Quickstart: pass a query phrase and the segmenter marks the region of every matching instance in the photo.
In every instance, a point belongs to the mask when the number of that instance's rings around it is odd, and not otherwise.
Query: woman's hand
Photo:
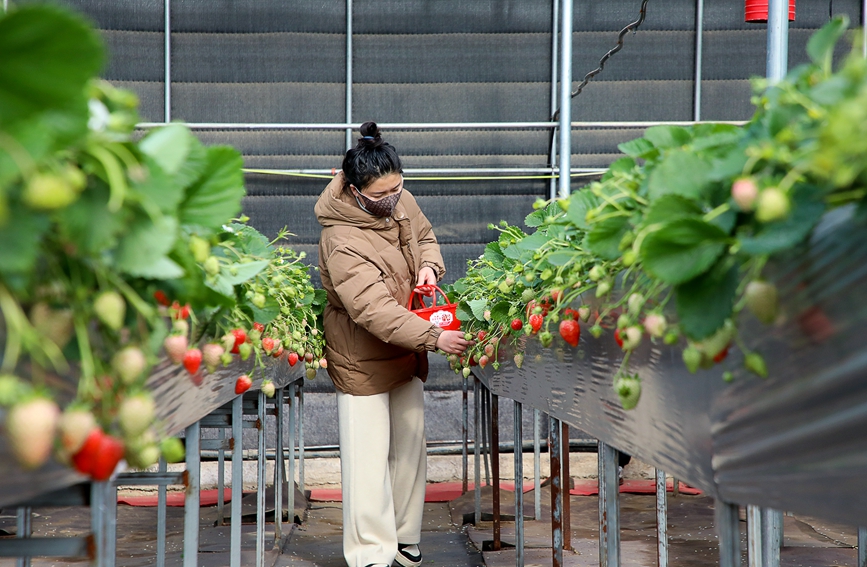
[[[421,268],[418,274],[416,287],[419,288],[419,292],[426,296],[431,296],[435,292],[431,286],[436,285],[437,281],[435,272],[431,267],[427,266]]]
[[[472,343],[464,338],[464,333],[461,331],[447,331],[442,332],[439,336],[436,343],[437,348],[449,354],[463,354],[465,351]]]

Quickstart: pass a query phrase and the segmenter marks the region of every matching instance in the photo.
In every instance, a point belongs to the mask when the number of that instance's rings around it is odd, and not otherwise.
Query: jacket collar
[[[323,227],[336,226],[350,226],[378,230],[387,230],[395,227],[395,221],[403,221],[407,219],[407,213],[402,199],[397,204],[392,217],[384,218],[375,216],[361,209],[355,199],[344,192],[345,178],[342,172],[338,172],[321,194],[314,208],[317,219]]]

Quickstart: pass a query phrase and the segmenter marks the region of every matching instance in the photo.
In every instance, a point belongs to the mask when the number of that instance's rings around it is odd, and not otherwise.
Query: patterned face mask
[[[397,192],[377,200],[373,200],[364,195],[356,188],[356,199],[360,207],[367,212],[375,216],[382,217],[390,217],[402,194],[403,187]]]

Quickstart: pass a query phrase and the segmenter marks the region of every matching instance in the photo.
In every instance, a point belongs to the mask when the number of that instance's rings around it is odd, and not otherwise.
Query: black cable
[[[605,64],[609,58],[618,52],[623,48],[625,35],[630,31],[634,32],[643,23],[646,17],[646,6],[649,0],[642,0],[639,16],[637,20],[629,24],[619,32],[618,37],[617,45],[607,52],[600,60],[598,67],[586,74],[582,82],[570,96],[570,101],[582,92],[583,88],[587,85],[592,78],[603,71]],[[549,166],[553,168],[555,159],[552,155],[554,140],[556,132],[556,128],[552,128],[549,141]],[[552,123],[558,120],[560,111],[563,103],[561,101],[561,105],[556,109],[551,118]]]

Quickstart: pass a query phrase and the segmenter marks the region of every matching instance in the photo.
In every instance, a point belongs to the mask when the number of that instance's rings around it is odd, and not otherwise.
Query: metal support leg
[[[481,385],[482,393],[482,420],[483,424],[482,433],[482,438],[483,454],[485,470],[485,482],[487,486],[491,486],[490,457],[490,453],[489,432],[491,412],[491,393],[486,386]]]
[[[763,533],[762,526],[761,508],[753,505],[747,505],[747,533],[748,563],[749,567],[763,567],[762,546]]]
[[[265,525],[265,494],[266,490],[265,481],[266,452],[265,439],[265,407],[266,401],[265,393],[260,390],[257,397],[257,428],[258,432],[257,493],[256,548],[256,567],[264,567],[265,537],[264,533]]]
[[[184,529],[184,538],[183,563],[184,567],[198,567],[198,559],[200,500],[200,423],[196,422],[185,429],[187,483],[185,496]]]
[[[858,539],[857,562],[857,567],[867,567],[867,527],[858,527],[858,531],[857,535]]]
[[[562,426],[561,448],[563,473],[562,474],[563,514],[563,546],[565,550],[573,550],[571,543],[571,496],[570,498],[571,480],[570,464],[569,429],[568,424],[561,422]]]
[[[501,548],[501,518],[500,507],[501,501],[500,478],[499,455],[499,424],[498,395],[492,393],[490,398],[491,406],[491,428],[490,432],[491,446],[491,460],[493,487],[493,550],[498,552]]]
[[[305,472],[304,414],[304,393],[303,382],[300,382],[297,387],[298,410],[297,415],[297,422],[298,434],[297,438],[298,452],[298,473],[299,479],[298,484],[300,492],[304,493],[305,480],[304,476]],[[293,489],[293,503],[294,501],[294,487]],[[293,509],[293,519],[294,517],[294,507]]]
[[[541,453],[540,449],[541,425],[541,412],[534,408],[534,500],[534,519],[537,521],[541,519]]]
[[[288,484],[288,511],[290,523],[294,523],[295,495],[295,463],[296,441],[296,385],[293,383],[288,386],[289,392],[288,398],[290,402],[288,431],[289,439],[288,464],[287,480]]]
[[[167,488],[165,484],[160,484],[158,487],[157,528],[157,536],[156,567],[165,567],[166,541],[166,528],[167,522],[166,518],[167,508]],[[167,473],[167,464],[164,458],[160,456],[158,470],[161,475]],[[220,515],[220,522],[222,522],[222,515]]]
[[[562,471],[560,460],[561,450],[561,432],[560,421],[549,415],[549,447],[552,513],[552,541],[553,567],[560,567],[563,563],[562,505],[561,482],[560,476]]]
[[[106,511],[104,518],[105,522],[104,527],[106,536],[105,541],[105,559],[103,563],[103,567],[115,567],[116,563],[117,521],[117,488],[112,480],[106,483],[105,509]]]
[[[218,525],[224,525],[225,494],[224,495],[225,485],[225,452],[221,444],[218,450],[218,482],[217,509]],[[218,429],[218,437],[221,442],[225,439],[225,429]]]
[[[658,542],[657,549],[658,556],[657,567],[667,567],[668,563],[668,551],[667,522],[667,500],[666,477],[665,472],[659,469],[655,469],[656,483],[656,500],[657,522],[657,538]]]
[[[618,472],[618,453],[616,449],[600,441],[598,445],[599,521],[599,567],[619,567],[620,563],[619,485]]]
[[[479,379],[474,378],[474,525],[478,526],[481,521],[481,452],[480,442],[481,418],[480,414],[481,398],[481,391]]]
[[[16,537],[21,538],[29,538],[32,533],[32,509],[29,507],[19,507],[17,510],[17,530]],[[16,567],[30,567],[31,563],[31,559],[28,555],[27,557],[20,557],[16,559]]]
[[[462,494],[466,494],[468,490],[468,428],[468,387],[467,378],[463,378],[462,381]]]
[[[99,567],[105,567],[107,559],[106,546],[106,538],[107,538],[105,517],[106,515],[106,497],[108,482],[93,482],[91,485],[91,527],[93,534],[95,550],[95,564]]]
[[[233,399],[232,406],[232,463],[231,514],[230,521],[231,525],[230,534],[230,567],[241,567],[241,533],[243,482],[243,455],[242,451],[243,445],[242,430],[243,410],[243,396],[238,396]]]
[[[515,472],[514,476],[515,486],[515,535],[516,557],[516,567],[524,567],[524,518],[523,509],[524,505],[523,498],[523,439],[522,418],[523,420],[522,404],[516,401],[514,404],[514,468]]]
[[[782,511],[766,508],[761,508],[762,522],[762,545],[763,567],[780,567],[780,550],[782,542],[782,529],[783,515]]]
[[[715,521],[717,529],[718,535],[720,558],[720,567],[740,567],[741,562],[738,506],[734,504],[730,504],[719,500],[715,500],[714,509]]]
[[[283,410],[284,398],[284,392],[283,388],[278,388],[275,393],[275,402],[276,406],[275,417],[276,424],[275,457],[275,479],[274,483],[275,487],[275,539],[274,544],[276,549],[282,539],[283,511],[283,485],[285,481],[283,463],[285,458],[283,432],[284,426],[283,422],[284,414]]]

